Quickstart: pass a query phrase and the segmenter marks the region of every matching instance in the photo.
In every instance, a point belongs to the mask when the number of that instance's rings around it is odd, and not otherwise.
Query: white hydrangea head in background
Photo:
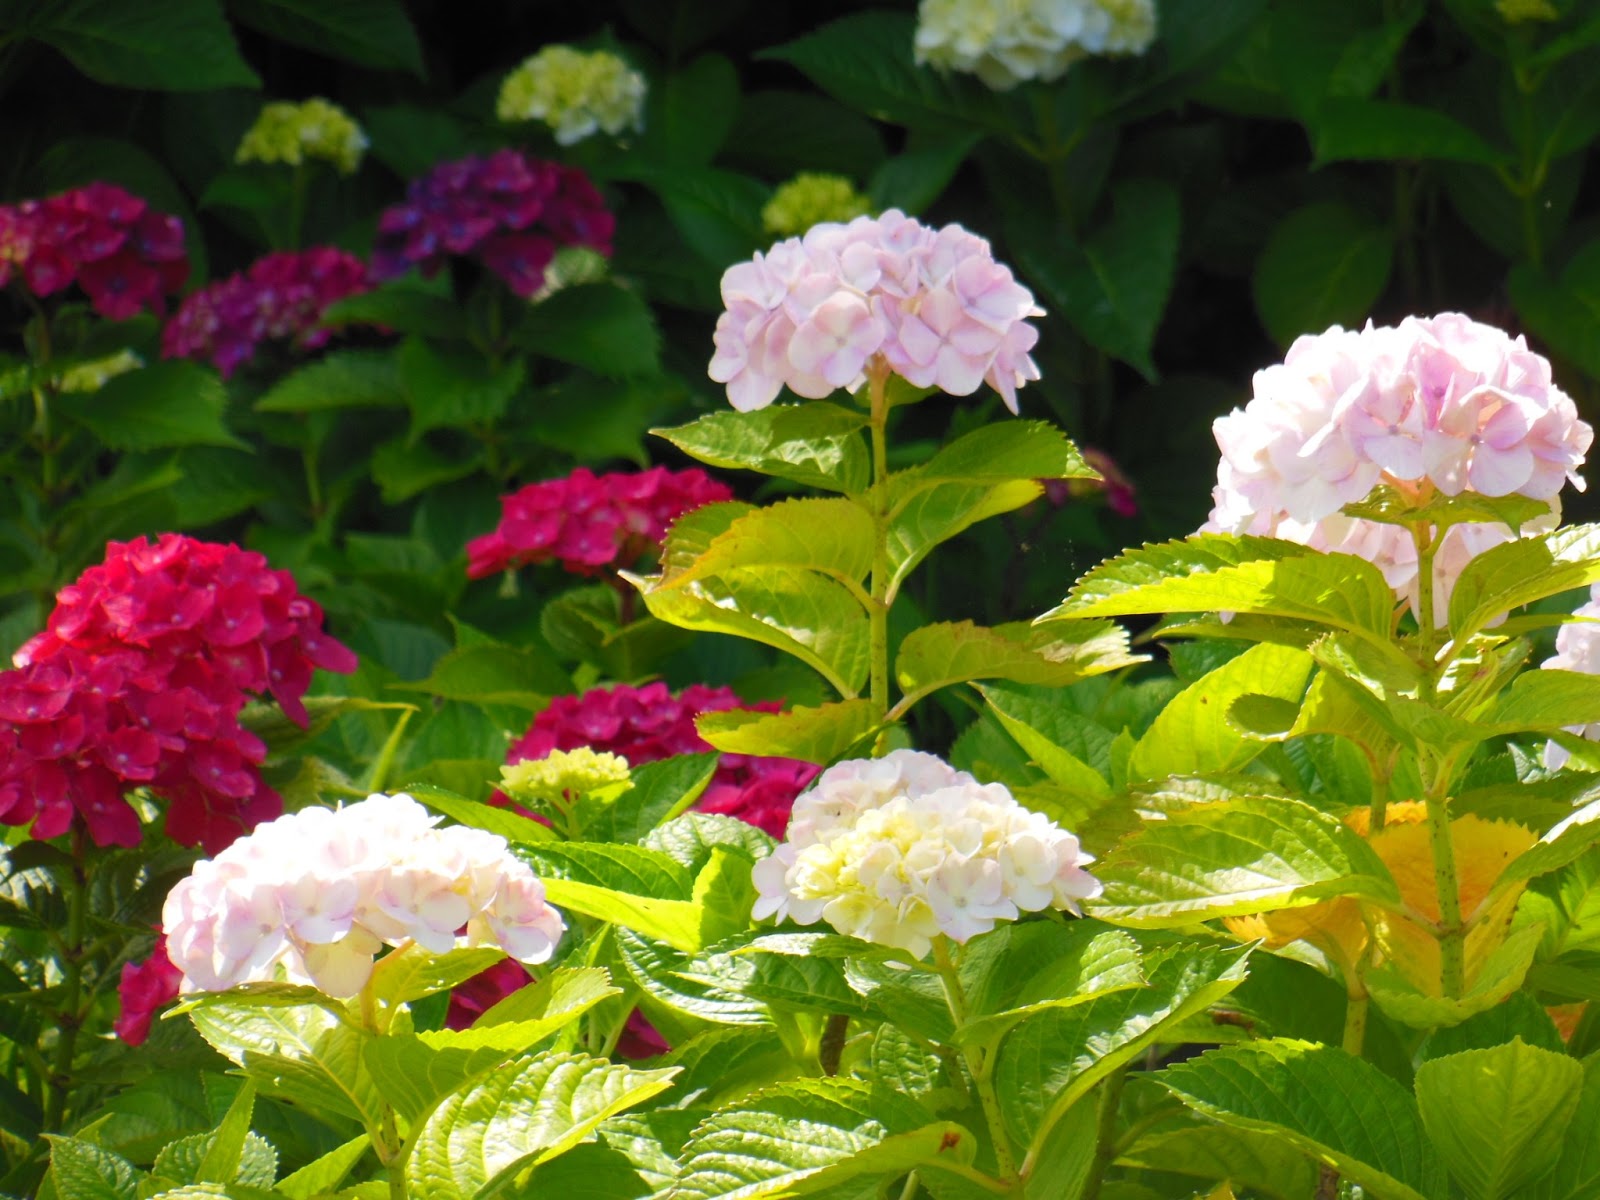
[[[543,887],[500,836],[462,826],[438,827],[439,819],[406,794],[376,795],[339,809],[308,808],[264,824],[211,859],[203,860],[169,893],[162,912],[168,955],[183,974],[181,992],[213,991],[280,978],[309,983],[333,997],[350,997],[365,987],[379,949],[413,942],[436,954],[464,946],[497,945],[515,959],[529,964],[547,961],[565,929],[560,914],[546,903]]]
[[[497,116],[507,122],[538,120],[551,127],[558,145],[572,145],[602,130],[612,136],[643,128],[643,105],[647,87],[645,78],[617,54],[601,50],[585,52],[566,45],[549,45],[527,59],[504,79],[497,102]]]
[[[1574,615],[1592,619],[1562,625],[1556,635],[1556,654],[1539,664],[1542,669],[1557,669],[1590,674],[1600,674],[1600,584],[1591,587],[1589,601],[1575,610]],[[1553,741],[1548,741],[1544,753],[1545,766],[1551,770],[1560,769],[1571,757],[1570,751]],[[1567,727],[1567,732],[1594,741],[1600,741],[1600,723]]]
[[[1082,868],[1093,860],[1072,835],[1018,804],[1002,784],[983,784],[932,755],[901,749],[879,759],[846,761],[827,770],[796,802],[787,840],[754,868],[756,919],[775,917],[809,925],[823,919],[839,933],[925,956],[940,935],[962,943],[1026,912],[1052,908],[1080,913],[1079,901],[1099,895],[1100,883]]]
[[[1156,36],[1155,0],[921,0],[913,50],[917,63],[976,75],[994,90],[1007,90],[1026,80],[1050,81],[1060,77],[1075,61],[1088,56],[1139,54],[1147,49]]]

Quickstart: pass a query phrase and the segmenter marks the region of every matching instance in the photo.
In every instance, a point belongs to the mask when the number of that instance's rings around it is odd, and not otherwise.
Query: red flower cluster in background
[[[509,748],[507,763],[543,758],[556,750],[566,751],[584,747],[621,756],[633,767],[681,754],[706,752],[712,749],[697,733],[693,719],[700,713],[741,709],[766,712],[781,711],[781,703],[745,704],[730,688],[691,685],[674,698],[664,683],[656,682],[637,688],[626,685],[593,689],[576,696],[558,696],[536,716],[527,733]],[[712,781],[696,806],[697,810],[732,816],[782,838],[794,800],[818,773],[818,766],[793,759],[724,754]]]
[[[706,504],[732,499],[732,491],[697,468],[674,472],[658,466],[642,472],[618,472],[598,476],[581,466],[568,476],[531,484],[501,499],[502,519],[495,531],[468,543],[468,577],[478,578],[523,565],[558,561],[570,572],[592,576],[605,568],[626,569],[643,554],[658,548],[673,521],[685,513]]]
[[[118,990],[121,1010],[114,1023],[114,1032],[128,1045],[137,1046],[146,1041],[155,1012],[177,998],[183,973],[171,962],[163,935],[157,941],[149,958],[142,963],[123,963]]]
[[[0,673],[0,823],[32,823],[35,837],[59,836],[79,814],[96,844],[138,845],[141,837],[139,818],[123,794],[142,785],[167,801],[166,831],[175,841],[217,853],[243,832],[281,813],[281,800],[258,774],[267,748],[239,724],[238,716],[250,698],[270,693],[292,719],[304,726],[308,717],[302,701],[315,667],[346,673],[356,669],[355,655],[321,630],[322,609],[299,593],[289,572],[272,570],[260,554],[168,533],[152,544],[144,539],[109,544],[106,560],[60,592],[46,631],[29,640],[15,655],[17,669]]]
[[[153,210],[144,200],[111,184],[97,182],[47,198],[0,206],[0,286],[18,276],[37,297],[49,296],[76,283],[84,290],[96,312],[111,320],[127,320],[146,308],[159,313],[165,308],[164,296],[181,288],[189,273],[181,222],[174,216]]]
[[[386,209],[380,217],[373,259],[374,272],[380,280],[395,277],[414,267],[431,277],[451,255],[475,257],[525,299],[543,288],[546,270],[559,248],[582,245],[609,256],[615,223],[598,191],[580,170],[505,148],[486,157],[473,156],[442,163],[409,183],[405,202]]]
[[[271,253],[244,270],[188,295],[163,331],[162,352],[166,358],[190,358],[210,361],[225,378],[255,355],[261,343],[271,340],[291,340],[297,349],[315,349],[327,343],[333,331],[319,326],[323,312],[334,302],[370,289],[368,267],[358,257],[332,247],[316,247],[302,251]]]

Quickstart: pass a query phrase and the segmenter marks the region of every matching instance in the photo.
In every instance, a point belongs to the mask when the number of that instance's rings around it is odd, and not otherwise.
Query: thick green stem
[[[1096,1144],[1089,1174],[1081,1194],[1081,1200],[1099,1200],[1106,1173],[1114,1161],[1118,1152],[1117,1128],[1126,1073],[1125,1068],[1114,1071],[1102,1084],[1097,1117]]]
[[[1349,980],[1347,992],[1347,1002],[1341,1046],[1348,1053],[1359,1058],[1363,1051],[1368,1018],[1369,1000],[1364,984],[1358,979]]]
[[[828,1016],[818,1048],[818,1063],[824,1075],[836,1076],[839,1071],[848,1032],[849,1019],[846,1014],[835,1013]]]
[[[1375,834],[1383,829],[1386,823],[1389,786],[1395,763],[1397,751],[1381,764],[1373,763],[1373,779],[1369,810],[1369,834]]]
[[[1459,998],[1464,991],[1464,947],[1465,935],[1460,904],[1459,882],[1450,827],[1447,798],[1436,789],[1431,789],[1425,801],[1440,917],[1439,945],[1442,989],[1447,998]]]
[[[883,485],[887,477],[887,365],[874,362],[869,370],[870,422],[873,464],[873,512],[875,527],[874,551],[870,577],[869,632],[869,694],[876,714],[881,719],[889,710],[889,646],[888,629],[890,570],[888,555],[888,497]],[[874,754],[881,755],[887,751],[887,732],[886,728],[878,739]]]
[[[43,1126],[44,1132],[60,1132],[64,1127],[78,1036],[83,1018],[82,1003],[84,952],[88,908],[86,856],[87,840],[81,824],[75,818],[72,830],[72,863],[66,878],[68,921],[62,956],[62,1003],[57,1012],[58,1038]]]
[[[405,1168],[410,1149],[399,1133],[394,1110],[387,1102],[381,1102],[379,1126],[367,1130],[376,1157],[384,1168],[390,1200],[408,1200],[408,1187],[405,1175]],[[359,994],[362,1026],[371,1036],[382,1037],[384,1032],[377,1009],[376,998],[368,985]]]
[[[993,1049],[970,1044],[962,1049],[995,1151],[996,1162],[1002,1181],[1007,1188],[1015,1188],[1022,1178],[1006,1132],[997,1094],[992,1081]],[[966,1001],[957,968],[952,958],[948,939],[942,935],[934,940],[935,966],[942,980],[948,1008],[958,1029],[966,1020]]]
[[[1417,610],[1418,632],[1425,691],[1424,699],[1431,701],[1435,692],[1434,676],[1437,645],[1437,631],[1435,615],[1434,574],[1433,566],[1438,544],[1431,526],[1412,526],[1411,531],[1417,552],[1418,564],[1418,591]]]

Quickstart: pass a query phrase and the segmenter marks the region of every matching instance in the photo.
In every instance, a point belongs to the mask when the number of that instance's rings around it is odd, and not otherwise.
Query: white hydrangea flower
[[[1600,675],[1600,621],[1592,620],[1561,625],[1556,636],[1556,654],[1540,664],[1542,669],[1557,669]],[[1572,755],[1555,741],[1548,741],[1544,753],[1545,766],[1551,770],[1560,769]],[[1590,600],[1573,612],[1576,616],[1600,619],[1600,585],[1591,586]],[[1594,741],[1600,741],[1600,723],[1567,727],[1567,732]]]
[[[1099,895],[1100,883],[1082,867],[1093,861],[1074,836],[1019,804],[1002,784],[983,784],[932,755],[901,749],[879,759],[846,761],[826,770],[796,802],[787,840],[753,868],[758,895],[753,914],[810,924],[823,920],[843,934],[925,956],[940,934],[962,942],[1024,912],[1054,908],[1080,913],[1079,901]]]
[[[1073,62],[1089,55],[1142,54],[1154,40],[1156,29],[1155,0],[921,0],[914,43],[916,62],[946,69],[977,74],[991,88],[1004,91],[1027,79],[1054,80],[1064,73]]]
[[[169,893],[162,914],[169,956],[183,973],[183,992],[224,990],[240,984],[275,979],[280,966],[291,980],[310,982],[331,996],[347,997],[362,990],[381,946],[414,942],[437,954],[462,946],[494,944],[525,964],[547,961],[565,929],[560,914],[545,902],[544,888],[499,836],[465,826],[438,828],[439,819],[406,794],[377,795],[340,809],[310,808],[267,822],[211,860],[203,860]]]

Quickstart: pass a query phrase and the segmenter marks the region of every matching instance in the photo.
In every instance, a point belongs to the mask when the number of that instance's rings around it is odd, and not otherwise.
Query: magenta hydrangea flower
[[[579,245],[609,256],[615,221],[597,190],[581,170],[504,148],[486,157],[472,156],[440,164],[408,185],[405,201],[382,212],[373,257],[373,270],[379,279],[393,278],[415,267],[430,277],[452,256],[476,258],[521,297],[531,297],[544,286],[546,271],[558,249]]]
[[[127,320],[146,308],[161,313],[167,294],[177,292],[190,273],[179,219],[151,208],[144,200],[114,185],[98,182],[46,198],[0,207],[0,286],[17,276],[35,296],[50,296],[77,282],[98,314],[113,320]]]
[[[566,751],[586,747],[619,755],[633,767],[682,754],[707,752],[711,749],[695,728],[694,719],[699,713],[743,709],[767,712],[781,711],[781,705],[770,701],[747,706],[730,688],[692,685],[674,697],[663,682],[654,682],[638,688],[625,685],[593,689],[576,696],[558,696],[536,716],[527,733],[509,748],[507,763],[543,758],[557,750]],[[712,781],[696,806],[698,810],[732,816],[780,838],[786,826],[794,799],[817,773],[817,766],[792,759],[723,754]]]
[[[570,572],[590,576],[604,569],[626,569],[647,552],[658,549],[673,521],[685,513],[709,503],[732,499],[732,491],[697,468],[675,472],[659,467],[640,472],[618,472],[598,476],[581,466],[568,476],[531,484],[501,499],[502,520],[494,531],[468,543],[468,577],[479,578],[524,565],[556,561]]]
[[[141,963],[128,962],[123,964],[118,987],[120,1011],[113,1028],[117,1036],[129,1046],[138,1046],[147,1040],[153,1019],[158,1010],[178,997],[182,973],[171,961],[167,953],[165,937],[161,936],[148,959]]]
[[[801,397],[823,398],[840,388],[856,390],[872,369],[892,371],[918,387],[932,387],[953,395],[970,395],[985,381],[1017,412],[1016,389],[1040,375],[1029,353],[1039,336],[1027,318],[1042,315],[1029,291],[994,259],[988,242],[955,224],[935,230],[893,209],[877,217],[861,216],[847,224],[823,223],[725,271],[720,288],[726,308],[717,325],[710,378],[727,385],[727,396],[736,409],[747,411],[767,407],[785,386]]]
[[[1396,591],[1416,602],[1417,557],[1411,537],[1402,527],[1345,517],[1342,507],[1362,499],[1381,482],[1412,498],[1473,492],[1494,498],[1517,494],[1556,505],[1565,482],[1583,488],[1579,471],[1594,437],[1570,398],[1553,382],[1549,360],[1527,348],[1525,340],[1459,314],[1449,313],[1430,318],[1407,317],[1398,327],[1368,327],[1358,332],[1337,328],[1295,340],[1283,363],[1256,373],[1252,401],[1215,422],[1214,432],[1222,454],[1207,531],[1272,535],[1327,550],[1356,554],[1377,564]],[[1502,524],[1453,525],[1441,542],[1435,565],[1436,613],[1442,621],[1454,582],[1470,558],[1516,535]]]
[[[319,324],[324,311],[335,302],[370,288],[369,270],[359,258],[333,247],[316,247],[302,251],[270,253],[244,270],[188,295],[163,331],[162,356],[210,361],[226,378],[255,355],[262,343],[274,340],[290,341],[297,350],[316,350],[328,341],[334,331]]]

